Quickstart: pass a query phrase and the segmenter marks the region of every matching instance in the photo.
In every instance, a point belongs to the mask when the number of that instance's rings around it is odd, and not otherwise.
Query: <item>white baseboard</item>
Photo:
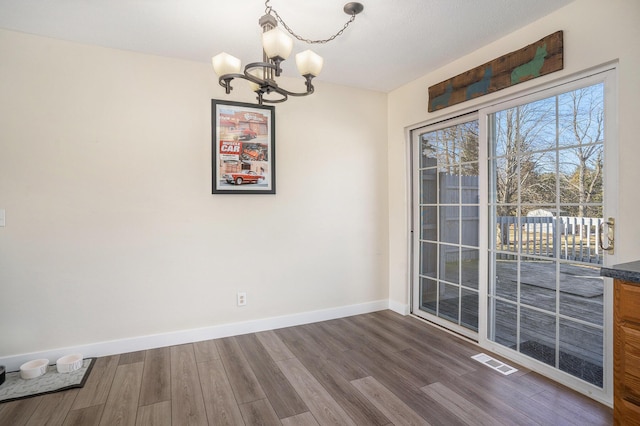
[[[410,312],[410,308],[409,305],[400,303],[392,300],[389,300],[389,309],[401,315],[407,316]]]
[[[400,313],[395,306],[402,307],[396,303],[392,309],[390,300],[381,300],[372,302],[327,309],[242,322],[218,325],[214,326],[153,335],[144,336],[63,348],[4,357],[0,357],[0,365],[4,365],[7,371],[17,371],[22,364],[31,360],[45,358],[53,364],[62,356],[73,353],[81,353],[85,357],[99,357],[188,343],[251,333],[311,323],[390,309]]]

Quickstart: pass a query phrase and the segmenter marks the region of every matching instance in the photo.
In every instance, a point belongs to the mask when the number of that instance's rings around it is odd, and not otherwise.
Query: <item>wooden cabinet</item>
[[[614,424],[619,425],[640,425],[640,284],[617,279],[614,283]]]

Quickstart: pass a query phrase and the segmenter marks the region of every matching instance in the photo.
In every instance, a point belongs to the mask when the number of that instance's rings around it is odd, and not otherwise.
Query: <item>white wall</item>
[[[249,90],[237,89],[233,98],[225,96],[209,65],[65,42],[8,31],[0,31],[0,209],[6,209],[6,226],[0,229],[0,357],[274,317],[388,300],[386,94],[317,83],[317,94],[276,106],[277,195],[211,195],[211,98],[255,102]],[[236,308],[236,291],[248,292],[248,306]]]
[[[398,304],[408,304],[409,269],[408,262],[408,221],[409,209],[407,149],[405,128],[483,103],[612,61],[619,60],[618,76],[619,142],[619,216],[616,220],[617,232],[616,250],[618,263],[640,259],[640,223],[636,220],[640,209],[640,199],[637,195],[637,183],[640,179],[637,115],[640,108],[640,4],[637,0],[577,0],[562,9],[483,48],[394,91],[389,94],[389,138],[388,142],[389,182],[389,281],[391,302]],[[428,87],[534,42],[558,30],[564,30],[564,70],[488,95],[432,113],[428,113]],[[427,45],[424,54],[429,54]]]

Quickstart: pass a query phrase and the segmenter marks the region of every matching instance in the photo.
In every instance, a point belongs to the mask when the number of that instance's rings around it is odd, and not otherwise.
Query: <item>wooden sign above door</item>
[[[563,32],[559,31],[516,51],[512,52],[428,88],[429,100],[428,111],[431,112],[500,90],[513,85],[553,72],[563,69]]]

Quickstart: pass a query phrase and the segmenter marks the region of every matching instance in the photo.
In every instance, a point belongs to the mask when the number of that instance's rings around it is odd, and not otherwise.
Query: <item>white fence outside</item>
[[[601,264],[602,260],[602,254],[598,242],[600,228],[603,222],[603,218],[579,217],[523,217],[499,216],[496,218],[497,226],[496,250],[506,252],[513,252],[514,254],[501,253],[497,256],[502,259],[514,258],[519,248],[522,255],[532,255],[550,257],[558,256],[562,259]],[[558,246],[559,252],[555,253]]]

